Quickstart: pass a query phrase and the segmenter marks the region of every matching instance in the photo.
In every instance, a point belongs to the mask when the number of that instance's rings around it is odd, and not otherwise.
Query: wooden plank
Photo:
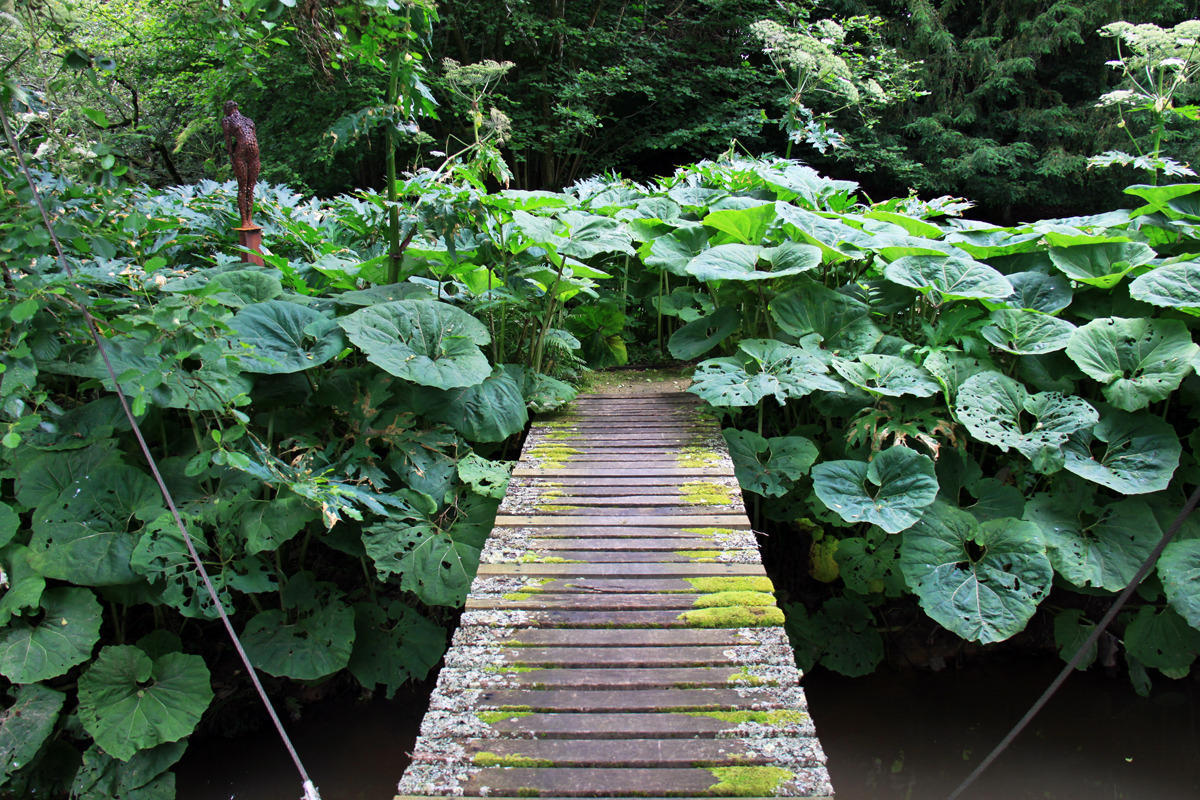
[[[765,571],[760,563],[746,564],[701,563],[673,564],[638,564],[552,563],[534,564],[484,564],[480,566],[477,574],[481,576],[508,575],[522,577],[534,577],[543,576],[581,578],[619,576],[624,578],[695,577],[726,576],[765,576]]]
[[[615,515],[602,519],[592,516],[535,514],[531,515],[497,515],[495,525],[529,527],[576,526],[582,527],[602,525],[616,527],[719,527],[739,529],[748,529],[750,525],[747,516],[742,512],[718,513],[698,512],[685,515],[664,515],[658,516],[626,514]]]
[[[630,476],[630,468],[622,469],[613,466],[592,468],[584,468],[576,465],[554,468],[533,466],[520,462],[511,475],[519,477],[567,478],[571,477],[586,478],[590,476],[601,478],[619,478],[627,481]],[[700,468],[690,467],[641,467],[633,464],[632,469],[633,477],[664,477],[683,478],[717,476],[728,476],[729,470],[723,467],[704,467]]]
[[[686,504],[675,498],[673,504],[645,504],[634,502],[625,503],[608,501],[600,504],[573,501],[567,497],[552,497],[539,503],[526,515],[510,508],[509,514],[533,517],[542,515],[598,518],[602,520],[617,516],[624,519],[633,516],[641,518],[676,518],[685,517],[689,519],[699,516],[704,518],[713,517],[745,518],[746,512],[742,504],[721,506],[706,505],[702,506]]]
[[[767,591],[772,585],[768,578],[755,576],[693,576],[690,582],[686,577],[643,577],[639,578],[619,577],[573,577],[548,578],[543,581],[527,581],[516,588],[489,589],[486,584],[475,586],[471,594],[496,594],[501,595],[517,593],[537,594],[551,600],[551,595],[562,594],[584,594],[594,596],[606,596],[609,600],[623,595],[680,593],[687,594],[721,591],[759,591]]]
[[[533,526],[521,524],[511,524],[497,527],[523,530],[529,538],[546,539],[575,539],[581,542],[593,539],[611,540],[620,539],[690,539],[705,534],[719,535],[722,530],[734,533],[750,533],[748,528],[734,528],[730,526],[697,526],[679,527],[625,526],[618,527],[589,525],[581,525],[577,527],[551,526]]]
[[[521,689],[485,690],[475,698],[478,708],[520,708],[534,712],[621,713],[667,711],[714,711],[759,710],[784,707],[781,703],[771,704],[770,692],[760,692],[747,696],[747,691],[728,688],[655,689],[617,690],[585,689]]]
[[[679,509],[679,513],[702,513],[714,508],[720,509],[725,514],[732,503],[716,505],[704,503],[689,503],[682,499],[680,491],[676,488],[672,493],[669,486],[660,494],[645,494],[636,489],[627,489],[625,494],[614,492],[602,495],[582,493],[573,487],[529,487],[535,491],[542,489],[546,492],[553,492],[549,498],[545,498],[545,503],[569,505],[580,507],[609,509],[616,508],[646,507],[657,508],[665,507]],[[736,505],[741,506],[741,494],[729,492],[730,496],[736,498]]]
[[[528,538],[530,548],[538,551],[551,552],[564,558],[571,558],[557,551],[573,552],[578,553],[611,551],[632,555],[642,552],[648,553],[711,549],[718,547],[716,538],[703,538],[687,534],[683,536],[660,536],[653,538],[644,538],[636,536],[621,538],[613,537],[565,538]]]
[[[650,593],[604,594],[587,593],[571,594],[554,594],[541,592],[522,596],[518,591],[506,595],[471,594],[466,601],[465,609],[560,610],[607,612],[674,609],[679,613],[693,608],[701,595],[690,593]]]
[[[537,647],[503,648],[498,650],[504,663],[514,666],[589,668],[672,667],[711,666],[729,665],[731,659],[723,646],[665,647],[644,646],[640,647],[615,647],[597,648],[575,647]]]
[[[531,551],[541,557],[548,559],[563,559],[570,562],[635,564],[640,563],[690,563],[710,561],[720,562],[723,551],[719,548],[714,548],[712,542],[702,542],[692,549],[676,545],[671,551],[653,550],[563,550],[531,546]],[[757,551],[733,551],[747,553],[746,559],[757,558]],[[569,543],[577,540],[562,540]],[[514,563],[510,561],[497,563]]]
[[[559,767],[612,766],[641,767],[677,767],[743,765],[767,765],[778,759],[777,755],[735,739],[700,739],[690,740],[668,739],[596,740],[561,739],[539,740],[504,739],[469,739],[461,742],[464,751],[473,762],[478,753],[491,753],[499,760],[520,758],[549,763]],[[802,755],[799,763],[810,766],[820,766],[822,753],[811,739],[791,739],[781,738],[772,742],[777,746],[771,750]],[[412,755],[415,761],[434,761],[445,756],[432,754],[418,746]]]
[[[782,669],[774,667],[742,667],[722,665],[718,666],[650,668],[567,668],[547,667],[502,674],[506,685],[534,689],[565,688],[610,689],[632,690],[662,688],[723,688],[740,685],[746,686],[793,685],[797,674],[794,667]],[[455,674],[453,669],[445,668],[446,674]]]
[[[703,768],[524,768],[486,768],[471,776],[464,786],[464,792],[492,796],[529,794],[533,786],[539,794],[553,794],[565,797],[644,796],[648,793],[665,797],[685,795],[709,795],[719,781],[713,773]]]
[[[515,489],[541,491],[560,491],[574,500],[587,497],[599,500],[632,495],[642,497],[671,497],[679,499],[682,484],[674,482],[665,482],[648,485],[643,481],[631,480],[626,483],[616,483],[605,485],[596,485],[584,480],[569,482],[554,481],[527,478],[511,480],[509,490]]]
[[[515,716],[493,722],[490,727],[500,735],[531,736],[538,738],[606,739],[650,738],[689,738],[736,736],[743,719],[723,719],[708,715],[704,712],[610,713],[582,713],[568,712],[554,713],[534,712],[523,716]],[[762,725],[762,732],[767,735],[792,736],[812,729],[811,721],[804,711],[780,711],[776,723]]]
[[[738,629],[720,628],[686,628],[649,631],[642,629],[601,628],[597,629],[541,628],[523,628],[514,631],[506,637],[505,645],[527,647],[633,647],[642,646],[671,647],[710,646],[730,646],[756,644],[761,640],[748,631],[742,634]]]
[[[536,624],[544,627],[583,628],[675,628],[691,626],[681,616],[691,608],[682,608],[646,610],[560,610],[540,608],[530,613],[532,617],[527,624]]]

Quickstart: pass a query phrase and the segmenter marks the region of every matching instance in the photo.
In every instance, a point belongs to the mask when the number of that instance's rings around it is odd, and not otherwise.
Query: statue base
[[[264,266],[264,262],[261,256],[262,236],[262,229],[257,226],[251,225],[234,228],[238,232],[239,244],[246,249],[243,255],[243,262],[260,266]]]

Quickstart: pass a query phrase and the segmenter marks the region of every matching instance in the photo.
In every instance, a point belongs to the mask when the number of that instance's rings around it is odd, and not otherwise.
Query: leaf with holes
[[[273,300],[244,307],[229,322],[236,333],[235,346],[238,350],[240,364],[244,370],[257,373],[278,374],[298,372],[328,362],[345,347],[345,340],[337,322],[331,317],[312,308],[281,300]]]
[[[426,300],[400,300],[367,307],[339,319],[338,323],[357,347],[375,364],[390,374],[421,385],[445,389],[473,386],[481,382],[491,374],[492,369],[480,346],[491,342],[487,327],[465,311],[442,302]]]
[[[863,595],[882,594],[888,597],[900,597],[906,590],[903,576],[899,570],[899,547],[902,537],[890,536],[877,527],[872,527],[861,537],[850,537],[839,540],[835,556],[840,576],[849,590]]]
[[[1193,628],[1200,629],[1200,539],[1190,539],[1181,541],[1174,541],[1167,545],[1158,561],[1157,572],[1162,582],[1168,602]]]
[[[1111,288],[1133,269],[1150,261],[1155,257],[1155,253],[1148,245],[1138,242],[1099,242],[1073,245],[1066,247],[1052,247],[1049,251],[1049,256],[1053,264],[1071,279],[1100,288]]]
[[[795,481],[807,473],[818,455],[817,447],[807,438],[800,436],[775,437],[767,439],[752,431],[732,429],[725,429],[722,433],[728,445],[738,481],[742,489],[769,497],[778,497],[786,494]]]
[[[920,397],[932,396],[940,390],[939,384],[926,370],[906,359],[898,356],[867,353],[853,361],[834,356],[832,364],[835,371],[852,384],[872,394],[890,396],[914,395]]]
[[[523,391],[524,369],[515,365],[497,365],[486,378],[472,386],[447,391],[441,404],[430,416],[448,424],[468,440],[476,442],[499,442],[523,430],[528,420],[528,412]]]
[[[976,439],[998,446],[1004,452],[1013,447],[1031,460],[1038,471],[1052,474],[1062,468],[1065,458],[1063,447],[1071,434],[1093,425],[1100,418],[1096,410],[1082,399],[1051,392],[1029,394],[1020,383],[999,373],[990,371],[973,375],[959,387],[955,407],[956,417]]]
[[[380,578],[393,574],[401,576],[401,588],[412,591],[424,602],[430,605],[458,606],[463,602],[478,567],[480,548],[470,543],[458,541],[426,521],[414,523],[394,519],[376,523],[365,530],[362,540]]]
[[[171,742],[146,750],[140,750],[127,761],[121,761],[108,755],[95,745],[84,752],[82,762],[75,776],[71,791],[73,800],[175,800],[175,777],[169,770],[182,756],[186,748],[186,742]]]
[[[1170,673],[1186,672],[1200,651],[1200,631],[1192,627],[1172,608],[1168,607],[1156,612],[1154,606],[1147,605],[1141,607],[1125,629],[1123,640],[1128,654],[1145,665]]]
[[[1124,589],[1161,537],[1162,532],[1150,508],[1140,500],[1129,499],[1113,502],[1093,513],[1089,499],[1076,492],[1038,494],[1027,502],[1024,517],[1039,526],[1052,565],[1062,577],[1079,587],[1094,587],[1117,593]]]
[[[1109,410],[1090,431],[1085,429],[1072,434],[1064,447],[1066,469],[1079,476],[1124,494],[1143,494],[1166,489],[1178,465],[1182,449],[1173,428],[1159,417],[1143,412],[1135,414]]]
[[[1192,369],[1191,362],[1200,352],[1200,347],[1195,344],[1187,327],[1178,320],[1108,317],[1093,320],[1075,331],[1066,348],[1067,355],[1088,375],[1104,385],[1103,392],[1108,401],[1125,411],[1135,411],[1170,395]]]
[[[966,639],[986,644],[1006,639],[1023,630],[1052,586],[1053,571],[1035,524],[1014,519],[1001,519],[980,523],[967,512],[938,501],[904,536],[900,550],[900,565],[908,585],[927,614],[944,627]]]
[[[0,787],[4,786],[11,774],[19,770],[30,762],[53,731],[66,698],[65,694],[35,683],[13,687],[13,704],[0,711]]]
[[[799,640],[797,650],[806,649],[818,652],[820,664],[838,673],[852,677],[859,677],[873,672],[884,657],[883,639],[874,625],[875,619],[869,607],[861,599],[843,596],[827,599],[818,612],[809,616],[800,604],[789,604],[787,622],[788,635]]]
[[[875,524],[890,533],[897,533],[910,527],[920,518],[923,510],[936,500],[938,488],[933,462],[928,457],[902,446],[894,446],[877,454],[871,463],[849,460],[823,462],[812,468],[813,488],[819,499],[844,520],[851,523],[866,522]]]
[[[209,672],[202,657],[176,652],[163,655],[155,660],[135,646],[120,645],[104,647],[97,658],[79,677],[79,714],[81,723],[98,745],[111,755],[126,762],[138,751],[177,741],[191,734],[213,698]]]
[[[355,620],[355,634],[354,649],[347,667],[364,688],[373,691],[378,684],[383,684],[386,697],[391,698],[402,684],[409,680],[422,680],[441,658],[445,650],[446,631],[443,627],[431,621],[420,613],[393,599],[384,605],[373,603],[359,603],[354,606]]]
[[[100,637],[101,607],[94,594],[88,589],[76,587],[58,587],[44,591],[41,598],[42,617],[29,620],[15,617],[8,627],[0,630],[0,673],[14,683],[31,683],[63,675],[72,667],[87,660]]]
[[[753,405],[772,395],[781,406],[790,398],[801,398],[816,390],[843,392],[842,386],[828,373],[827,355],[807,348],[788,345],[777,340],[747,339],[739,343],[740,354],[733,357],[710,359],[697,365],[689,391],[699,396],[711,405],[723,407],[740,407]]]
[[[472,490],[483,496],[500,499],[505,496],[514,462],[506,461],[490,461],[470,451],[455,462],[459,478],[465,483],[471,486]]]
[[[1030,355],[1054,352],[1065,348],[1076,328],[1069,322],[1039,312],[1013,309],[995,309],[989,315],[991,323],[981,329],[980,333],[988,342],[1005,351],[1020,355]]]
[[[800,339],[814,333],[820,336],[823,348],[849,359],[870,351],[883,335],[870,317],[870,308],[864,303],[811,281],[798,288],[775,296],[769,303],[770,313],[783,331]]]
[[[353,610],[337,598],[329,598],[296,616],[295,621],[290,621],[283,611],[276,609],[264,611],[250,619],[241,635],[247,653],[254,666],[272,675],[300,680],[314,680],[331,675],[346,666],[351,654],[355,635]]]
[[[1013,287],[1001,273],[985,264],[972,259],[927,255],[913,255],[899,258],[887,265],[883,274],[889,281],[927,293],[935,293],[935,301],[976,298],[983,299],[1009,296],[1014,292]]]
[[[1193,315],[1200,315],[1200,262],[1188,261],[1161,266],[1134,279],[1129,286],[1130,295],[1134,298],[1157,306],[1177,308]]]

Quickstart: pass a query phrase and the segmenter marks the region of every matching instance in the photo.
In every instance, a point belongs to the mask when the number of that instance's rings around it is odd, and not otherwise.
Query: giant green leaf
[[[867,353],[854,360],[835,357],[832,363],[834,369],[850,383],[873,394],[890,396],[913,395],[921,397],[931,396],[939,391],[940,386],[926,370],[906,359],[898,356]]]
[[[352,650],[355,634],[353,609],[335,598],[328,599],[290,621],[283,611],[276,609],[264,611],[250,619],[241,635],[246,651],[255,666],[272,675],[300,680],[314,680],[328,676],[347,666]]]
[[[848,596],[827,599],[819,611],[810,616],[802,603],[787,604],[787,632],[795,643],[798,661],[807,669],[812,667],[812,654],[818,655],[820,664],[843,675],[858,677],[872,673],[883,659],[884,649],[882,637],[874,625],[875,620],[871,610],[861,599]]]
[[[1005,275],[1015,291],[998,301],[1014,309],[1021,309],[1040,312],[1046,314],[1055,314],[1069,306],[1073,296],[1073,292],[1067,279],[1060,275],[1051,275],[1037,271],[1026,271]]]
[[[283,293],[282,283],[279,278],[273,271],[244,269],[236,269],[213,275],[209,284],[213,292],[211,296],[223,304],[233,307],[241,307],[274,299]]]
[[[312,308],[278,299],[243,307],[229,322],[237,334],[237,343],[249,349],[240,357],[241,367],[250,372],[273,374],[298,372],[324,363],[334,357],[345,345],[344,337],[335,320]]]
[[[610,253],[633,254],[632,238],[627,225],[619,220],[612,217],[572,210],[568,210],[559,214],[557,218],[569,226],[568,241],[557,249],[563,254],[581,259],[589,259],[601,254]]]
[[[54,452],[26,456],[17,467],[16,497],[21,504],[32,507],[57,498],[70,486],[78,486],[77,481],[87,481],[91,475],[104,471],[120,462],[120,454],[109,441],[65,454]]]
[[[71,790],[73,800],[175,800],[175,776],[168,771],[182,756],[186,748],[186,742],[170,742],[147,750],[139,750],[126,762],[112,757],[93,744],[83,755],[82,763],[75,775]]]
[[[1100,418],[1095,409],[1082,399],[1051,392],[1029,394],[1020,383],[997,372],[988,371],[975,374],[962,383],[958,390],[955,408],[956,417],[976,439],[996,445],[1004,452],[1013,447],[1031,460],[1038,471],[1054,472],[1062,468],[1065,458],[1062,449],[1070,434],[1093,425]]]
[[[1083,430],[1071,435],[1065,447],[1066,469],[1086,479],[1125,494],[1143,494],[1167,489],[1179,461],[1182,448],[1173,428],[1159,417],[1143,412],[1136,414],[1110,410],[1090,431]]]
[[[1157,573],[1162,583],[1168,602],[1193,628],[1200,629],[1200,539],[1174,540],[1165,548],[1157,564]]]
[[[972,376],[993,366],[990,362],[983,362],[958,350],[945,349],[935,351],[926,357],[923,366],[941,385],[948,404],[952,401],[962,384]]]
[[[740,486],[745,490],[769,497],[783,496],[796,480],[806,474],[818,455],[817,447],[807,438],[800,436],[789,436],[766,438],[752,431],[728,428],[722,432],[728,446]]]
[[[869,463],[851,460],[827,461],[812,467],[812,478],[814,490],[820,500],[843,519],[850,523],[867,522],[875,524],[890,533],[902,532],[920,519],[922,511],[937,499],[938,486],[933,463],[928,457],[902,446],[894,446],[881,452]]]
[[[815,282],[809,282],[803,286],[775,296],[769,303],[770,313],[782,330],[798,338],[815,333],[821,337],[823,347],[839,355],[852,358],[869,351],[881,337],[882,333],[871,320],[869,307],[860,301],[829,289]]]
[[[739,407],[753,405],[766,397],[773,396],[781,406],[790,398],[801,398],[816,390],[843,392],[841,385],[828,374],[827,356],[806,348],[787,345],[777,340],[747,339],[739,343],[740,354],[734,357],[710,359],[700,363],[694,373],[692,386],[688,389],[716,407]]]
[[[126,645],[104,647],[97,658],[79,677],[79,716],[83,726],[101,748],[118,759],[127,761],[138,751],[177,741],[191,734],[213,697],[209,672],[202,657],[175,652],[165,654],[153,660],[139,648]]]
[[[1130,295],[1134,298],[1157,306],[1178,308],[1194,315],[1200,314],[1200,261],[1187,261],[1158,267],[1134,279],[1129,286]]]
[[[668,348],[672,356],[680,360],[689,361],[706,353],[719,344],[741,325],[741,316],[734,308],[726,306],[717,309],[711,314],[697,319],[684,325],[672,334],[668,343]]]
[[[992,298],[1005,297],[1013,293],[1013,287],[1001,273],[981,262],[964,258],[924,255],[901,257],[887,265],[883,275],[892,282],[924,292],[935,292],[941,299]]]
[[[1155,257],[1155,253],[1148,245],[1138,242],[1098,242],[1061,247],[1052,247],[1049,251],[1050,260],[1057,268],[1073,280],[1102,288],[1110,288],[1115,285],[1131,270],[1150,261]]]
[[[45,579],[30,563],[29,558],[30,552],[28,548],[17,543],[11,543],[0,550],[0,571],[5,573],[8,586],[0,597],[0,627],[6,625],[12,617],[38,608],[46,583]]]
[[[26,766],[35,756],[42,745],[53,731],[66,697],[63,693],[36,683],[14,687],[14,702],[0,712],[0,787],[4,786],[11,774]]]
[[[733,208],[714,211],[704,217],[703,224],[729,235],[735,241],[743,244],[754,245],[760,244],[766,233],[776,218],[775,204],[771,202],[746,208]]]
[[[1040,527],[1049,558],[1056,571],[1074,585],[1095,587],[1114,592],[1124,589],[1158,541],[1162,533],[1149,507],[1140,500],[1128,499],[1111,503],[1093,514],[1078,493],[1040,493],[1027,502],[1024,517]]]
[[[645,266],[652,269],[665,270],[672,274],[682,276],[687,275],[686,267],[690,261],[708,247],[709,233],[699,223],[685,223],[671,232],[655,239],[639,251]]]
[[[808,271],[821,263],[820,249],[807,245],[789,242],[777,247],[766,247],[738,244],[722,244],[703,251],[689,262],[686,269],[688,274],[702,281],[724,280],[745,281],[767,280]],[[761,260],[770,265],[770,269],[759,269],[758,264]]]
[[[917,596],[921,606],[931,618],[960,637],[985,644],[1005,640],[1023,629],[1051,588],[1053,571],[1035,524],[1014,519],[999,519],[981,523],[965,511],[940,502],[926,511],[918,522],[905,533],[900,549],[900,567],[910,588]]]
[[[45,577],[69,581],[76,584],[100,586],[133,583],[138,578],[130,566],[130,557],[137,540],[136,531],[129,530],[132,518],[150,520],[162,512],[162,499],[155,482],[141,471],[127,465],[115,465],[105,470],[91,473],[77,480],[54,501],[39,506],[30,543],[30,563]]]
[[[186,617],[216,619],[219,614],[191,557],[173,516],[165,512],[141,533],[130,556],[131,568],[155,587],[162,601]],[[227,613],[234,613],[229,583],[223,564],[212,553],[205,540],[196,538],[195,533],[201,527],[193,526],[193,542],[206,567],[218,596]]]
[[[430,605],[458,606],[463,602],[478,567],[480,548],[472,542],[459,541],[427,522],[407,522],[396,518],[375,523],[364,530],[363,539],[367,554],[373,561],[377,574],[383,579],[392,574],[400,575],[402,588],[413,591],[422,601]]]
[[[1179,386],[1182,380],[1192,369],[1191,362],[1200,351],[1186,326],[1177,320],[1109,317],[1093,320],[1075,331],[1065,350],[1082,371],[1102,384],[1105,397],[1114,405],[1126,411],[1133,411],[1146,407],[1149,403],[1164,399]]]
[[[446,632],[444,628],[396,599],[384,603],[360,603],[354,606],[355,618],[355,642],[348,669],[365,688],[372,690],[379,684],[384,684],[386,697],[392,697],[400,686],[409,680],[422,680],[441,658],[445,649]]]
[[[984,327],[980,332],[987,341],[1000,349],[1019,355],[1030,355],[1054,352],[1065,348],[1076,328],[1069,322],[1039,312],[1015,309],[995,309],[990,315],[991,324]]]
[[[492,442],[501,441],[522,430],[528,420],[528,412],[523,392],[524,375],[522,369],[514,365],[497,365],[488,377],[472,386],[447,392],[443,404],[431,416],[450,425],[466,439],[476,442]]]
[[[29,620],[14,618],[6,628],[0,630],[0,673],[14,683],[30,683],[62,675],[72,667],[88,659],[99,637],[101,610],[99,602],[90,590],[78,587],[58,587],[44,591],[41,598],[42,615]]]
[[[1186,672],[1200,651],[1200,631],[1192,627],[1170,606],[1157,612],[1153,606],[1147,605],[1141,607],[1125,629],[1124,642],[1128,654],[1143,664],[1170,673]]]
[[[882,594],[888,597],[899,597],[907,591],[903,577],[899,571],[899,547],[902,537],[889,535],[877,527],[872,527],[861,537],[851,537],[840,539],[834,556],[838,566],[839,574],[848,590],[864,595]]]
[[[480,347],[491,340],[486,326],[461,309],[438,301],[416,300],[400,300],[360,309],[338,321],[353,343],[367,355],[368,360],[391,374],[418,384],[445,389],[473,386],[491,375],[491,366]]]
[[[12,507],[6,503],[0,502],[0,549],[8,544],[14,537],[18,529],[20,522],[19,517]]]

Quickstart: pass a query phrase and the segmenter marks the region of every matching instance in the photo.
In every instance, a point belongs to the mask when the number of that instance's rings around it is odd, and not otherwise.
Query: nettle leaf
[[[894,446],[881,452],[869,463],[851,460],[827,461],[812,468],[813,489],[820,500],[844,520],[851,523],[866,522],[875,524],[890,533],[897,533],[908,528],[920,519],[922,511],[935,501],[938,491],[938,484],[932,459],[902,446]]]
[[[95,661],[79,676],[79,717],[84,728],[104,751],[121,761],[127,761],[138,751],[177,741],[191,734],[213,698],[209,672],[202,657],[177,652],[165,654],[154,660],[134,645],[105,646]]]
[[[1023,630],[1050,589],[1054,572],[1045,552],[1036,524],[1014,519],[999,519],[981,523],[966,511],[938,502],[926,511],[918,522],[905,533],[900,548],[900,565],[909,586],[928,615],[944,627],[964,638],[985,644],[1003,640]]]
[[[832,363],[833,369],[850,383],[872,394],[890,396],[914,395],[920,397],[930,396],[937,393],[941,387],[926,370],[906,359],[898,356],[867,353],[852,361],[835,356]]]
[[[310,523],[319,519],[319,512],[303,499],[289,490],[282,488],[272,500],[250,500],[238,514],[238,529],[243,538],[246,553],[251,555],[266,551],[274,551],[298,534]]]
[[[474,386],[491,375],[492,369],[480,346],[490,342],[490,335],[485,325],[461,309],[438,301],[422,300],[400,300],[363,308],[337,321],[353,343],[367,355],[368,360],[393,375],[421,385],[445,389]]]
[[[87,660],[100,637],[101,607],[94,594],[88,589],[76,587],[58,587],[44,591],[41,598],[42,617],[29,620],[14,618],[6,629],[0,630],[0,673],[14,683],[31,683],[63,675],[72,667]]]
[[[810,440],[801,436],[786,436],[767,439],[752,431],[732,429],[724,429],[722,433],[728,445],[738,481],[742,489],[770,497],[778,497],[786,494],[796,480],[805,475],[817,458],[818,450]]]
[[[138,578],[130,566],[131,554],[137,542],[137,533],[128,529],[133,518],[152,519],[162,511],[162,498],[157,486],[151,478],[135,468],[124,465],[115,465],[76,479],[55,501],[38,506],[30,546],[30,563],[44,576],[83,585],[102,586],[134,583]]]
[[[941,299],[950,300],[973,298],[983,299],[1005,297],[1012,294],[1014,289],[1010,282],[998,271],[981,262],[970,259],[942,256],[917,255],[900,257],[886,266],[883,274],[889,281],[925,292],[936,292]]]
[[[272,675],[300,680],[314,680],[330,675],[347,666],[355,639],[354,612],[349,606],[335,598],[328,598],[297,614],[296,620],[291,622],[283,610],[273,609],[261,612],[249,621],[242,633],[242,640],[253,665]]]
[[[1011,294],[997,301],[1011,308],[1040,312],[1044,314],[1055,314],[1069,306],[1074,296],[1069,281],[1060,275],[1051,275],[1036,271],[1027,271],[1005,275],[1014,289]]]
[[[1144,412],[1135,414],[1111,410],[1089,431],[1083,430],[1071,435],[1065,447],[1066,469],[1079,476],[1124,494],[1143,494],[1166,489],[1179,462],[1182,447],[1173,428],[1159,417]]]
[[[1126,627],[1123,639],[1128,654],[1140,662],[1168,673],[1186,672],[1200,651],[1200,631],[1192,627],[1170,606],[1157,613],[1152,605],[1140,607],[1137,614]]]
[[[11,775],[30,763],[54,729],[66,698],[65,694],[48,688],[40,684],[35,683],[13,687],[14,702],[0,713],[0,788],[4,785]]]
[[[378,576],[383,580],[393,574],[401,576],[401,588],[414,592],[422,601],[430,605],[458,606],[462,604],[478,567],[480,550],[479,544],[459,539],[427,522],[411,523],[396,518],[370,525],[364,532],[363,539],[367,554],[373,561]]]
[[[234,346],[248,346],[248,354],[238,356],[242,368],[249,372],[279,374],[298,372],[325,363],[339,353],[345,346],[345,339],[335,319],[312,308],[281,300],[274,300],[247,306],[241,310],[229,321],[238,336]]]
[[[1138,242],[1100,242],[1073,245],[1068,247],[1052,247],[1049,251],[1049,256],[1053,264],[1067,276],[1082,283],[1103,288],[1110,288],[1118,283],[1131,270],[1154,259],[1156,254],[1148,245]]]
[[[446,630],[417,611],[394,600],[384,605],[373,603],[359,603],[354,606],[355,620],[355,642],[348,669],[365,688],[373,691],[378,684],[384,685],[386,697],[391,698],[402,684],[409,680],[423,680],[441,658],[445,650]]]
[[[754,405],[765,397],[773,396],[781,406],[790,398],[801,398],[816,390],[843,392],[842,386],[828,374],[827,356],[820,352],[785,344],[774,339],[746,339],[739,343],[740,354],[733,357],[710,359],[697,365],[689,391],[699,396],[711,405],[722,407],[741,407]]]
[[[1093,425],[1099,418],[1098,412],[1084,400],[1051,392],[1029,394],[1020,383],[997,372],[988,371],[976,374],[964,381],[957,392],[955,415],[975,438],[995,445],[1005,452],[1013,447],[1031,460],[1038,471],[1050,473],[1061,469],[1065,458],[1062,448],[1071,434]]]
[[[1156,306],[1178,308],[1194,315],[1200,315],[1200,262],[1189,261],[1161,266],[1134,279],[1129,286],[1130,295],[1134,298]]]
[[[1191,362],[1200,352],[1200,347],[1193,343],[1189,329],[1178,320],[1108,317],[1093,320],[1076,330],[1065,350],[1082,371],[1104,385],[1103,393],[1112,404],[1126,411],[1135,411],[1170,395],[1192,369]]]
[[[767,280],[801,273],[817,267],[821,261],[821,251],[814,246],[790,242],[776,247],[764,247],[740,244],[722,244],[703,251],[689,262],[686,268],[687,273],[704,282],[716,280],[755,281]],[[770,265],[770,269],[758,269],[760,260]]]
[[[528,420],[528,412],[523,391],[524,373],[521,367],[513,365],[497,365],[485,379],[466,388],[449,391],[441,407],[430,414],[434,418],[447,423],[465,438],[475,442],[497,442],[522,431]]]
[[[882,338],[882,333],[870,318],[870,309],[867,304],[811,281],[802,287],[775,296],[769,303],[770,313],[783,331],[800,339],[815,333],[821,337],[822,347],[850,359],[869,351]]]
[[[471,487],[473,491],[482,496],[500,499],[505,496],[514,462],[508,461],[490,461],[472,452],[458,459],[456,463],[459,478]]]
[[[171,742],[149,749],[137,751],[127,762],[115,759],[94,745],[83,754],[82,763],[75,775],[71,790],[71,797],[80,800],[175,800],[175,776],[168,771],[182,756],[187,746],[185,742]]]
[[[741,325],[741,316],[736,309],[726,306],[718,309],[708,316],[701,317],[684,325],[673,333],[668,342],[668,349],[675,358],[688,361],[705,354],[722,342]]]
[[[1200,629],[1200,539],[1180,540],[1174,541],[1167,545],[1157,563],[1157,573],[1162,582],[1168,602],[1193,628]]]
[[[1076,327],[1069,322],[1039,312],[1013,309],[995,309],[988,315],[992,323],[982,328],[980,333],[988,342],[1005,351],[1020,355],[1044,354],[1057,351],[1066,347]]]
[[[1160,539],[1162,532],[1150,508],[1143,501],[1128,499],[1109,504],[1094,514],[1089,512],[1087,498],[1071,492],[1038,494],[1027,502],[1024,517],[1040,527],[1049,558],[1056,571],[1073,584],[1080,587],[1089,586],[1117,592],[1125,588]]]

